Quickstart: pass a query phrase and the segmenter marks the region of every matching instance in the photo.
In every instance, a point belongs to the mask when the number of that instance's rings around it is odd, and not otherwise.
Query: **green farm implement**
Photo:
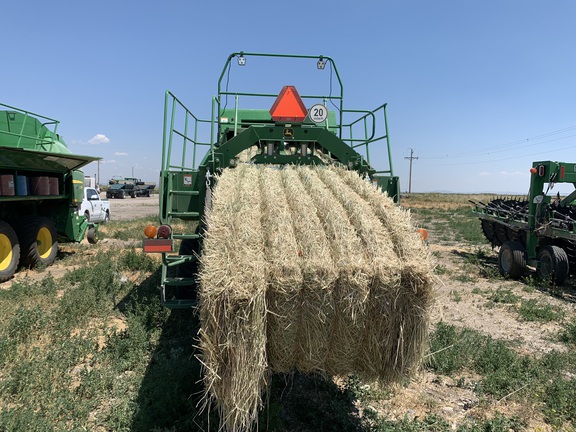
[[[78,207],[84,198],[84,174],[78,169],[99,158],[72,154],[57,131],[58,124],[56,120],[0,103],[0,283],[10,279],[20,265],[31,267],[39,264],[48,265],[54,261],[58,250],[58,242],[77,242],[83,239],[87,229],[91,229],[90,238],[97,239],[97,228],[78,215]]]
[[[576,191],[563,198],[558,195],[552,196],[548,193],[556,183],[570,183],[576,186],[576,164],[550,161],[533,162],[531,170],[530,190],[527,199],[496,199],[487,204],[474,202],[474,211],[480,218],[484,235],[492,245],[500,247],[498,261],[501,274],[514,278],[520,278],[532,267],[540,278],[547,279],[559,285],[563,283],[570,273],[576,273],[576,208],[571,204],[576,198]]]
[[[210,205],[211,190],[220,173],[226,169],[233,169],[241,162],[281,166],[291,164],[314,166],[336,164],[353,170],[397,201],[399,196],[398,178],[393,173],[385,103],[372,110],[353,110],[344,108],[344,88],[334,61],[326,56],[264,54],[237,52],[228,57],[218,81],[217,96],[212,99],[211,115],[207,120],[196,117],[175,95],[168,91],[165,96],[164,127],[161,170],[159,229],[149,229],[144,244],[145,252],[162,252],[161,298],[164,305],[171,308],[186,308],[195,305],[195,280],[198,258],[202,250],[202,222],[205,208]],[[252,60],[256,63],[270,61],[286,61],[291,64],[298,62],[319,74],[323,74],[329,84],[322,92],[299,93],[295,86],[280,84],[270,92],[233,91],[228,88],[230,69],[234,66],[249,68]],[[377,170],[370,162],[370,151],[378,152],[389,167],[385,170]],[[176,221],[191,222],[188,229],[176,232],[173,226]],[[179,251],[175,254],[175,241],[180,241]],[[201,160],[196,157],[200,150],[205,154]]]

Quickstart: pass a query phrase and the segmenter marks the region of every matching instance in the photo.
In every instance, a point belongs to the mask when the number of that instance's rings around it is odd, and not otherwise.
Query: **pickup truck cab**
[[[78,213],[80,215],[84,215],[89,223],[107,223],[110,219],[110,202],[107,200],[102,200],[98,192],[94,188],[86,187],[84,189],[84,198],[79,208]]]

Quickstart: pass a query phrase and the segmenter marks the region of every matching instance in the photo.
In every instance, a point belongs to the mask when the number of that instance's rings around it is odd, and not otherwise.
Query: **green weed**
[[[436,265],[434,269],[434,273],[437,275],[441,275],[450,274],[450,270],[446,267],[443,265]]]
[[[559,334],[559,340],[565,343],[570,344],[576,344],[576,319],[574,319],[570,322],[564,323],[563,328]]]
[[[427,367],[439,374],[453,375],[465,370],[470,370],[483,376],[475,388],[476,394],[489,396],[495,399],[508,398],[518,399],[533,403],[537,401],[544,404],[544,411],[549,422],[556,424],[576,420],[576,406],[572,403],[576,395],[576,381],[573,377],[576,367],[576,352],[561,353],[553,351],[538,358],[517,354],[504,342],[495,340],[468,329],[460,329],[440,322],[431,338],[431,354],[428,358]]]
[[[455,290],[451,290],[450,293],[451,298],[452,296],[452,300],[458,303],[459,302],[462,300],[462,297],[459,291]]]
[[[562,319],[564,315],[564,312],[558,308],[545,303],[542,303],[535,299],[530,299],[528,300],[523,300],[518,309],[519,316],[526,321],[532,321],[545,322],[556,321]]]
[[[520,297],[514,293],[513,293],[511,289],[507,288],[498,288],[492,292],[488,298],[492,302],[497,303],[510,304],[514,304],[520,301]]]
[[[452,279],[462,283],[473,283],[477,281],[477,277],[474,277],[467,273],[460,273],[462,274],[455,275]]]

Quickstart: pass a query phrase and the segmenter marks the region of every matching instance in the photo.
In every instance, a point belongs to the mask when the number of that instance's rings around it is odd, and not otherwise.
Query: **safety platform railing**
[[[197,153],[199,147],[213,146],[212,136],[209,141],[205,141],[206,138],[199,138],[200,132],[213,128],[213,120],[207,120],[198,118],[171,92],[167,91],[165,95],[164,120],[162,155],[162,170],[166,171],[173,170],[192,170],[197,168]],[[179,162],[173,159],[173,153],[177,144],[176,139],[180,139],[181,151],[178,156]],[[191,162],[187,161],[189,146],[192,146],[192,151]],[[203,132],[202,136],[207,135]]]
[[[386,108],[388,108],[386,103],[373,110],[356,110],[344,109],[343,114],[359,115],[360,116],[341,126],[342,133],[340,138],[353,149],[362,149],[367,163],[370,164],[370,149],[372,144],[379,143],[384,143],[387,156],[389,169],[385,170],[376,171],[376,173],[393,175],[392,157],[389,136]]]
[[[9,142],[10,146],[18,148],[23,147],[27,147],[23,144],[36,145],[49,144],[53,143],[56,136],[57,128],[59,124],[57,120],[28,111],[8,105],[0,103],[0,111],[5,111],[6,120],[0,120],[0,146],[5,142]],[[37,124],[36,131],[33,135],[26,133],[28,129],[33,128],[35,122]],[[19,130],[15,131],[11,130],[11,125]],[[21,125],[18,117],[22,117]],[[53,125],[53,128],[48,127]]]

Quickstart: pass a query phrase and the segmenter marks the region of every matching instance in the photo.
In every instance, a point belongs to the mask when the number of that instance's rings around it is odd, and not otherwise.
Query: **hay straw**
[[[410,212],[402,209],[371,184],[365,181],[359,181],[358,175],[354,172],[331,166],[330,170],[336,173],[352,191],[368,203],[375,215],[387,229],[395,251],[401,262],[399,270],[401,280],[397,295],[393,296],[395,312],[385,332],[389,335],[396,334],[397,348],[395,354],[394,362],[401,362],[402,370],[409,370],[418,368],[426,347],[428,323],[428,311],[432,302],[432,263],[429,252],[417,234],[411,221]],[[392,343],[393,339],[389,337],[387,343]]]
[[[340,168],[304,167],[287,166],[282,169],[241,163],[236,169],[224,171],[215,188],[212,210],[207,217],[208,228],[203,250],[200,275],[201,359],[205,367],[206,400],[213,400],[219,409],[224,428],[230,431],[250,430],[262,405],[262,395],[272,372],[288,372],[294,369],[327,375],[344,375],[355,373],[364,379],[378,379],[383,382],[395,381],[418,367],[425,347],[431,292],[432,271],[428,253],[412,227],[408,214],[355,173]]]
[[[298,333],[294,350],[293,367],[301,371],[314,372],[323,372],[325,368],[325,359],[330,344],[329,331],[333,317],[332,289],[337,276],[335,264],[332,258],[328,239],[317,213],[314,201],[305,192],[304,187],[299,178],[296,168],[292,167],[287,167],[281,171],[282,182],[291,211],[293,227],[299,249],[298,254],[303,280],[298,293],[297,305],[299,309],[296,315],[292,317]],[[274,332],[273,337],[283,338],[281,333]]]
[[[254,185],[258,183],[258,173],[241,164],[236,170],[227,171],[220,177],[213,199],[212,211],[207,215],[207,233],[201,263],[200,317],[201,321],[200,344],[202,350],[201,361],[204,367],[204,383],[207,396],[206,401],[215,400],[223,425],[228,431],[248,430],[257,418],[258,411],[262,404],[262,393],[268,383],[268,368],[266,356],[266,294],[264,239],[260,227],[261,195]]]
[[[262,210],[262,222],[265,234],[265,244],[267,260],[267,273],[266,277],[268,286],[267,297],[268,308],[275,312],[268,314],[267,331],[269,365],[272,370],[278,372],[289,372],[294,366],[295,350],[298,339],[298,324],[295,319],[299,312],[299,297],[303,282],[301,267],[300,248],[298,244],[294,230],[291,213],[279,170],[263,166],[260,170],[260,181],[263,205]]]
[[[371,277],[370,262],[365,259],[362,243],[344,208],[327,188],[322,184],[315,169],[300,169],[299,174],[305,186],[306,190],[316,205],[317,213],[323,224],[330,241],[330,245],[338,273],[338,277],[334,284],[332,297],[334,314],[330,330],[328,351],[326,355],[325,372],[330,375],[344,375],[354,368],[353,362],[358,348],[359,338],[357,332],[359,322],[363,320]]]

